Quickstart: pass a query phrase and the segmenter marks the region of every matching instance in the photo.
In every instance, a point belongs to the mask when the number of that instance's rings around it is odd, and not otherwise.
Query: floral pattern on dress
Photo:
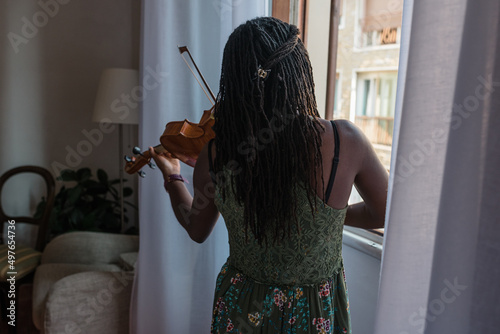
[[[318,199],[318,204],[313,214],[304,186],[298,185],[296,189],[299,203],[296,209],[299,224],[290,226],[290,236],[277,244],[272,244],[262,247],[249,234],[245,233],[243,214],[244,210],[230,190],[232,186],[231,171],[224,170],[227,182],[216,186],[214,202],[224,218],[229,237],[230,256],[217,277],[214,301],[211,333],[268,334],[286,333],[291,334],[314,334],[319,333],[338,334],[351,333],[349,306],[342,261],[342,232],[347,209],[333,209]],[[220,187],[226,187],[226,197],[222,199]]]
[[[295,334],[310,333],[329,334],[352,333],[345,328],[350,328],[349,312],[343,277],[341,271],[336,277],[322,281],[316,285],[298,286],[275,286],[256,282],[227,264],[222,269],[217,280],[216,295],[214,302],[212,325],[212,333],[284,333]],[[340,303],[344,304],[344,308],[334,307]],[[334,294],[340,292],[340,297]]]

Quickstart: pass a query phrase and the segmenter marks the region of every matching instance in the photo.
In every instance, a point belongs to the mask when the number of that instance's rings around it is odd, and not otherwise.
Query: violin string
[[[203,86],[198,78],[191,67],[186,59],[182,53],[181,56],[191,72],[200,86],[207,97],[212,104],[213,106],[214,104],[214,103]]]

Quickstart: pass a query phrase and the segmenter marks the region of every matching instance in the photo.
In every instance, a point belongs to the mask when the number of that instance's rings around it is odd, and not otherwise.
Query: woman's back
[[[230,196],[223,201],[220,194],[216,194],[215,201],[224,218],[229,235],[230,256],[219,274],[215,293],[211,333],[223,333],[238,329],[243,333],[351,333],[350,327],[349,306],[342,257],[342,230],[347,207],[339,211],[321,203],[313,216],[304,189],[298,188],[300,203],[297,208],[300,221],[298,225],[299,231],[292,228],[290,237],[285,239],[278,244],[259,245],[256,239],[251,236],[246,237],[242,216],[242,207]]]
[[[217,279],[211,333],[350,333],[349,308],[341,253],[343,224],[367,228],[383,227],[387,181],[387,174],[367,139],[352,123],[345,121],[330,122],[320,119],[316,104],[311,64],[297,28],[273,18],[257,18],[242,25],[233,32],[225,45],[218,98],[214,111],[216,140],[200,153],[193,175],[194,197],[190,195],[180,176],[180,162],[167,154],[157,155],[151,147],[150,153],[162,171],[176,217],[193,240],[201,243],[209,236],[221,212],[225,219],[229,234],[230,254]],[[365,202],[346,205],[354,183]],[[338,136],[333,135],[337,126]],[[215,197],[212,190],[215,184]]]
[[[243,209],[233,196],[228,196],[223,201],[219,192],[216,193],[215,202],[225,221],[229,235],[230,255],[228,263],[256,281],[263,283],[285,285],[308,284],[315,284],[338,273],[342,268],[342,233],[347,207],[339,210],[325,205],[318,197],[318,204],[316,212],[312,212],[304,188],[298,185],[297,189],[299,202],[297,208],[298,226],[292,225],[290,235],[279,242],[260,245],[252,235],[245,232],[245,226],[243,222]]]
[[[260,333],[308,333],[322,330],[326,333],[350,333],[349,309],[342,258],[342,234],[347,205],[340,209],[332,208],[323,201],[328,201],[335,183],[338,164],[340,160],[340,140],[337,132],[334,143],[329,172],[324,180],[331,186],[321,187],[320,195],[313,199],[316,203],[311,205],[304,184],[298,184],[293,188],[297,195],[296,212],[297,224],[290,223],[289,234],[277,242],[268,242],[264,246],[247,230],[244,221],[244,207],[237,200],[232,192],[234,179],[232,170],[224,169],[217,179],[224,182],[216,182],[215,204],[223,216],[228,230],[229,237],[230,255],[219,276],[216,288],[212,332],[217,333],[227,330],[227,324],[233,324],[234,319],[240,319],[240,325],[257,328]],[[337,130],[333,123],[327,125],[332,126],[332,131]],[[223,187],[227,196],[220,195]]]

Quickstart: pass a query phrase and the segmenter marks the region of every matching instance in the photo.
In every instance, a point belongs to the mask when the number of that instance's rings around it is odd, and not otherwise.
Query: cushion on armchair
[[[71,232],[59,236],[55,238],[48,244],[43,253],[41,263],[78,263],[83,264],[108,263],[118,264],[120,261],[120,254],[137,251],[139,247],[139,240],[138,236],[115,234],[95,232]]]
[[[92,265],[72,264],[64,264],[57,263],[53,264],[43,264],[38,267],[36,271],[34,281],[32,302],[33,312],[33,322],[39,330],[43,325],[43,318],[45,311],[45,305],[50,292],[58,281],[68,276],[83,272],[95,271],[118,272],[122,270],[119,266],[111,264],[96,264]]]
[[[138,257],[138,252],[132,252],[128,253],[124,253],[120,255],[120,265],[124,270],[129,271],[134,271],[135,269]]]
[[[47,300],[44,318],[44,326],[45,334],[74,333],[113,334],[129,333],[129,308],[134,275],[134,272],[94,272],[90,271],[71,275],[59,280],[55,283]]]
[[[41,263],[36,270],[33,287],[33,321],[35,325],[43,334],[58,333],[94,333],[118,334],[125,333],[122,326],[128,326],[128,319],[124,324],[110,325],[114,321],[123,321],[124,314],[128,317],[128,308],[133,277],[133,273],[129,273],[130,279],[124,281],[123,277],[121,254],[137,252],[139,247],[139,240],[138,236],[91,232],[71,232],[56,237],[46,246],[42,254]],[[133,264],[133,255],[126,257]],[[90,310],[86,309],[88,302],[92,306]],[[96,312],[91,317],[90,312]],[[94,305],[94,301],[101,304]]]

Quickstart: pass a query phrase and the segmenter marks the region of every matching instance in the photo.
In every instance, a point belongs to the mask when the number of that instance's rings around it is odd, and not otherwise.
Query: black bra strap
[[[208,150],[209,168],[209,172],[211,177],[214,184],[216,183],[214,169],[213,165],[212,152],[212,145],[214,141],[214,139],[211,139],[208,144]]]
[[[335,144],[334,152],[334,156],[332,168],[330,177],[327,189],[325,195],[325,200],[323,201],[327,202],[330,196],[333,186],[336,173],[339,161],[340,141],[337,128],[333,120],[331,122],[333,128]]]

